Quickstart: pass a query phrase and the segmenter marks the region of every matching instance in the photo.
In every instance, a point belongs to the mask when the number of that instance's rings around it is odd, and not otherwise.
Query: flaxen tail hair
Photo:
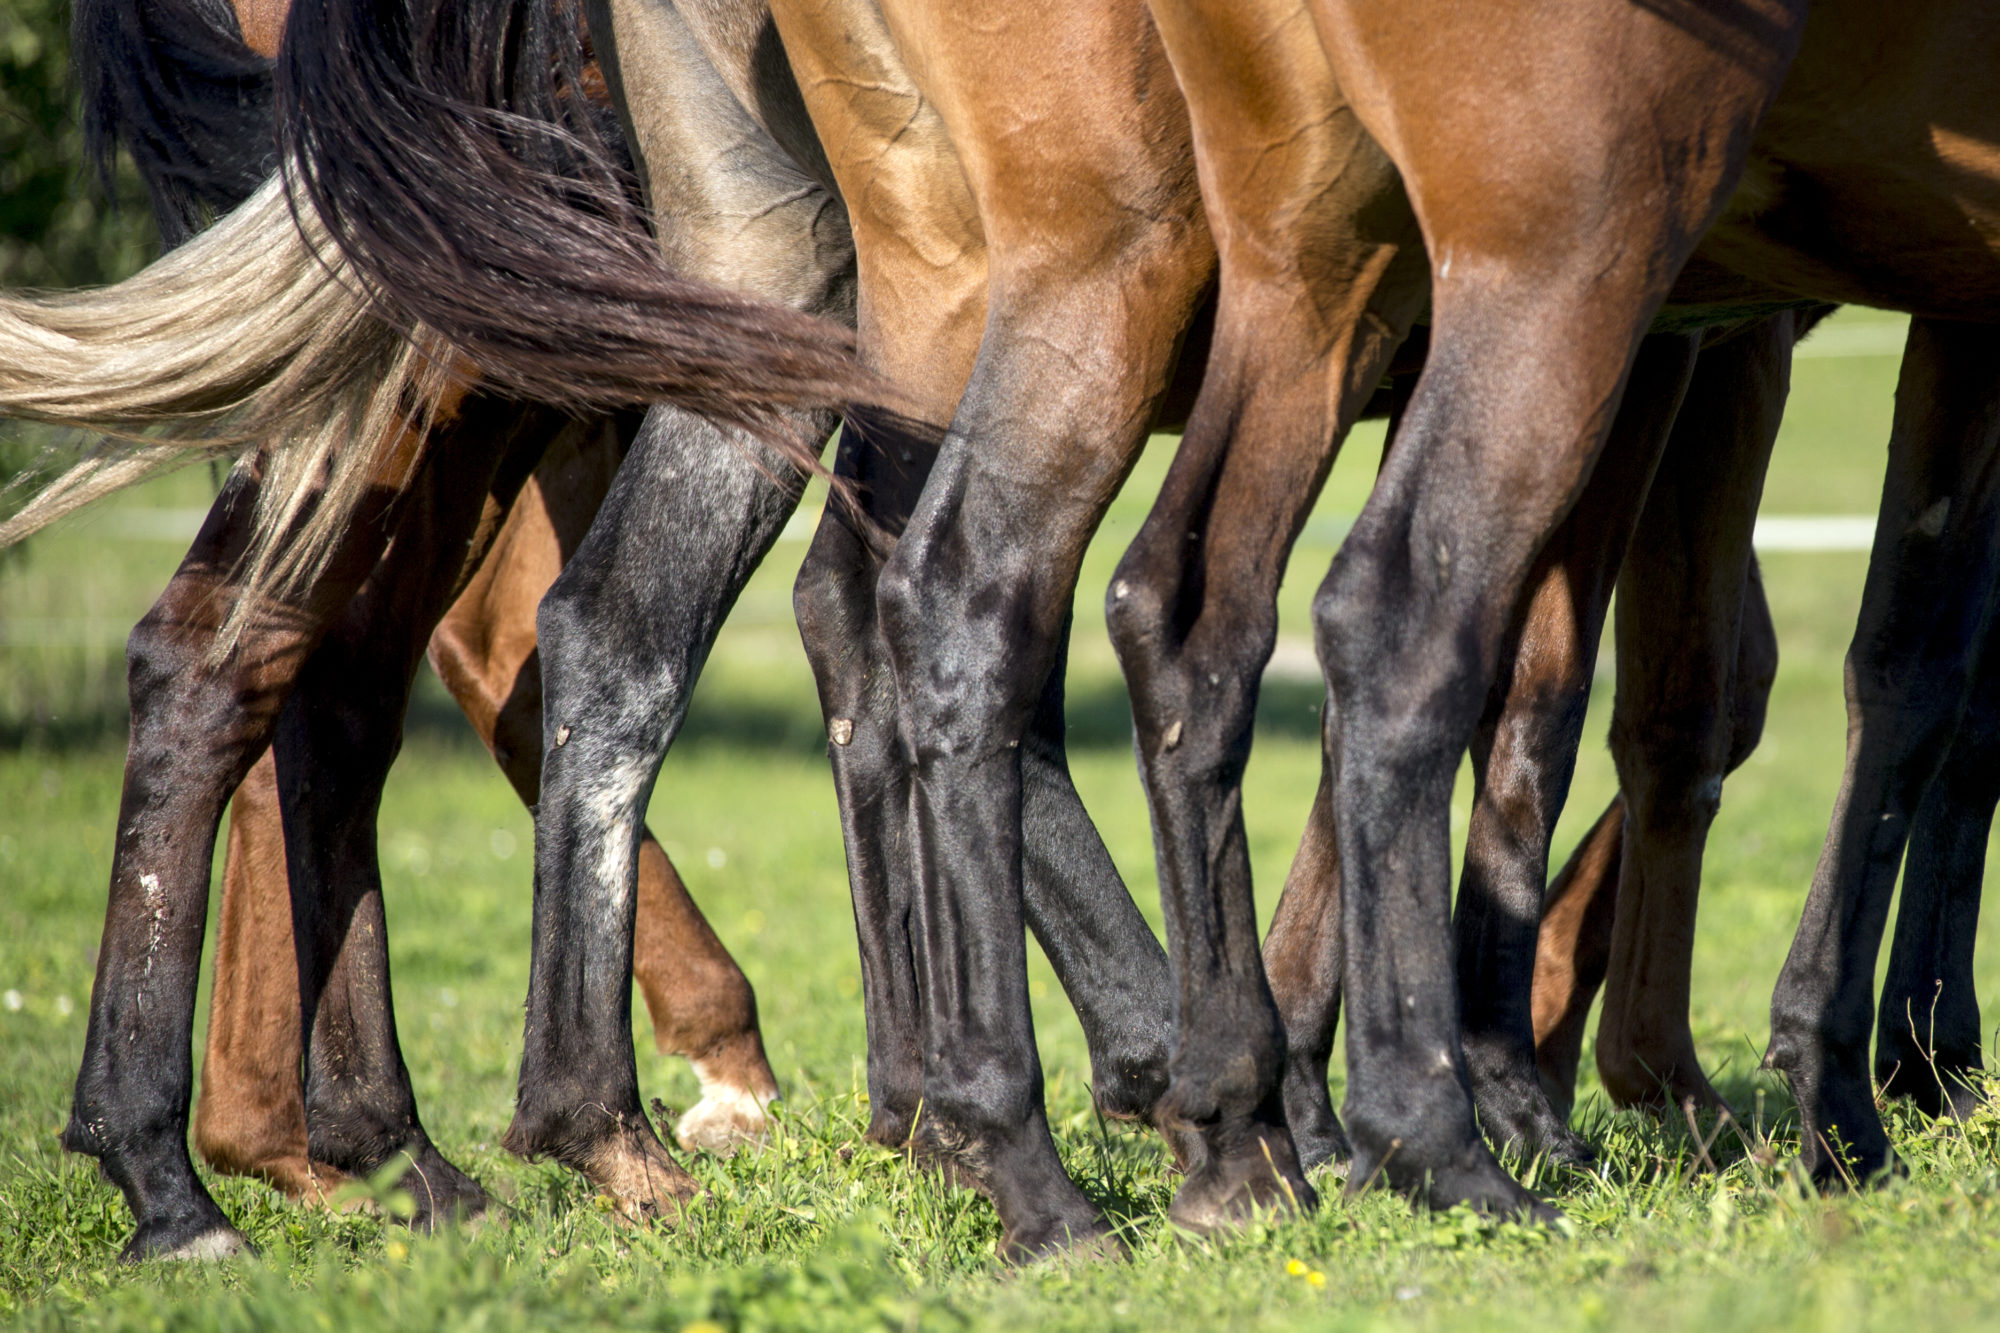
[[[277,80],[282,142],[302,206],[310,203],[377,301],[401,326],[436,330],[498,385],[534,399],[579,410],[671,401],[719,423],[755,430],[805,468],[816,467],[819,441],[800,442],[778,424],[781,407],[843,405],[885,396],[852,357],[852,332],[827,321],[678,277],[665,266],[602,108],[592,105],[575,0],[323,0],[295,9]]]
[[[271,63],[245,46],[227,0],[76,0],[72,30],[88,148],[104,178],[122,147],[146,184],[164,241],[182,249],[123,284],[93,291],[0,296],[0,413],[111,435],[0,522],[2,548],[107,494],[193,460],[259,447],[263,478],[237,599],[214,651],[225,653],[260,600],[317,575],[355,503],[370,485],[397,485],[415,457],[394,447],[410,416],[418,429],[441,377],[406,339],[369,313],[358,282],[344,272],[309,213],[294,220],[275,173],[274,81]],[[0,490],[23,489],[59,456],[52,450],[41,465]],[[187,243],[223,213],[215,230]]]
[[[275,177],[232,214],[129,280],[107,288],[0,297],[0,414],[106,433],[112,436],[0,525],[0,547],[15,542],[114,489],[183,462],[258,446],[263,472],[255,530],[241,575],[245,590],[224,632],[224,650],[259,599],[317,575],[355,505],[371,485],[398,486],[399,425],[434,401],[447,383],[441,359],[375,317],[310,212],[295,214]]]

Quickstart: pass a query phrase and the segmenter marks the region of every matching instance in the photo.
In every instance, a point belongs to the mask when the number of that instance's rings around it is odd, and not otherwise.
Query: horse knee
[[[1277,643],[1276,609],[1253,597],[1242,606],[1201,608],[1200,621],[1191,628],[1184,623],[1184,606],[1176,595],[1185,583],[1181,570],[1144,563],[1129,556],[1119,567],[1106,599],[1109,634],[1128,681],[1141,742],[1148,752],[1178,750],[1199,762],[1224,762],[1251,724],[1262,673]]]
[[[1727,721],[1715,707],[1698,707],[1647,716],[1615,713],[1609,741],[1622,790],[1633,816],[1650,827],[1677,826],[1692,832],[1705,831],[1719,811],[1726,766]]]
[[[802,642],[814,672],[823,678],[836,670],[841,662],[850,660],[854,645],[869,628],[873,609],[873,594],[864,545],[840,517],[830,512],[821,522],[798,573],[793,590],[793,607]]]

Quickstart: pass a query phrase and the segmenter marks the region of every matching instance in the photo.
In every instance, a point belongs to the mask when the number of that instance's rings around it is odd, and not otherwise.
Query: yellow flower
[[[389,1241],[385,1247],[385,1254],[391,1261],[400,1262],[408,1258],[409,1252],[408,1246],[401,1241]]]
[[[1296,1259],[1290,1259],[1284,1267],[1287,1274],[1294,1277],[1304,1276],[1308,1270],[1304,1263]]]
[[[1324,1273],[1315,1269],[1306,1274],[1306,1280],[1308,1284],[1317,1289],[1322,1288],[1326,1285],[1326,1277]]]

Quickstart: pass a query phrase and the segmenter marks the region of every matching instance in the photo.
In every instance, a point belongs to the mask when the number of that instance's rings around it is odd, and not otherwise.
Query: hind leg
[[[482,398],[470,405],[439,442],[439,467],[410,492],[405,515],[383,559],[308,661],[282,713],[274,742],[299,971],[299,999],[307,1047],[304,1094],[311,1157],[353,1174],[370,1175],[394,1160],[410,1164],[404,1184],[416,1202],[420,1225],[484,1209],[484,1191],[440,1155],[421,1125],[394,1027],[376,828],[382,789],[399,748],[410,688],[424,645],[470,562],[475,568],[502,516],[563,423],[556,415]]]
[[[1891,954],[1877,1015],[1875,1075],[1885,1095],[1907,1097],[1930,1116],[1968,1117],[1982,1100],[1982,1035],[1973,974],[1973,953],[1987,849],[1996,802],[2000,802],[2000,651],[1989,623],[1966,707],[1943,763],[1923,797],[1912,826]]]
[[[174,579],[128,644],[132,729],[104,936],[92,994],[90,1022],[64,1147],[96,1157],[132,1208],[138,1226],[124,1257],[216,1257],[244,1245],[195,1176],[187,1152],[193,1008],[216,829],[225,803],[272,739],[277,712],[313,646],[375,564],[394,508],[380,491],[367,502],[303,597],[254,616],[234,650],[218,666],[207,659],[234,591],[227,575],[240,556],[256,482],[248,469],[236,471]]]
[[[194,1126],[196,1150],[218,1172],[259,1177],[295,1199],[320,1202],[347,1180],[340,1170],[310,1159],[301,1076],[302,1053],[295,954],[275,761],[267,750],[243,781],[231,802],[211,1005]]]
[[[1738,696],[1746,691],[1761,699],[1775,670],[1775,644],[1760,595],[1746,614],[1754,578],[1751,536],[1768,457],[1781,420],[1789,378],[1793,325],[1788,313],[1705,350],[1621,576],[1617,635],[1619,674],[1611,737],[1626,815],[1612,952],[1596,1054],[1599,1071],[1614,1105],[1723,1107],[1696,1059],[1687,1019],[1694,925],[1705,839],[1739,746]]]
[[[659,764],[683,720],[693,682],[728,609],[798,502],[799,484],[780,485],[783,464],[676,408],[654,408],[642,427],[586,538],[541,602],[537,622],[543,701],[542,779],[536,825],[535,938],[519,1094],[504,1144],[520,1156],[550,1156],[582,1172],[630,1215],[667,1215],[698,1190],[657,1139],[640,1102],[631,1029],[630,985],[641,823]],[[826,432],[832,424],[823,417],[800,423],[801,433]],[[672,581],[656,575],[662,559],[682,574]]]
[[[542,692],[534,623],[536,608],[568,555],[581,543],[627,450],[623,427],[609,420],[587,432],[572,432],[548,454],[510,512],[491,552],[431,637],[429,659],[523,802],[532,807],[540,794],[542,753]],[[675,1132],[683,1148],[725,1152],[762,1136],[768,1125],[765,1109],[779,1091],[765,1056],[752,987],[696,906],[650,829],[643,834],[639,854],[633,972],[652,1018],[657,1049],[693,1060],[704,1093],[682,1117]]]
[[[1890,1148],[1874,1104],[1868,1057],[1875,958],[1911,821],[1944,758],[1964,710],[1971,654],[1983,633],[2000,552],[1994,536],[2000,498],[2000,330],[1921,319],[1913,321],[1904,357],[1881,512],[1858,624],[1847,662],[1849,733],[1847,762],[1829,833],[1800,926],[1773,996],[1769,1064],[1787,1075],[1801,1109],[1804,1165],[1822,1184],[1866,1180],[1892,1163]]]

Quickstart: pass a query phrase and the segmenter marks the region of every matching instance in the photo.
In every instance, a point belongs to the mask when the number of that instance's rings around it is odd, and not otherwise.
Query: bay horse
[[[928,390],[947,404],[955,387],[944,375],[938,348],[967,343],[967,330],[980,328],[981,309],[974,303],[984,287],[989,297],[993,280],[990,251],[973,247],[982,238],[991,243],[991,227],[977,214],[978,191],[968,190],[954,168],[964,168],[952,155],[952,144],[967,141],[957,131],[947,137],[924,108],[926,103],[943,105],[937,94],[923,91],[903,65],[881,20],[862,10],[795,9],[780,4],[775,11],[810,110],[818,120],[822,138],[843,148],[832,164],[837,179],[844,169],[854,174],[845,191],[851,197],[865,198],[875,219],[856,213],[857,238],[865,237],[872,225],[882,241],[878,249],[859,239],[863,293],[862,316],[864,353],[881,365],[906,335],[913,340],[908,376],[920,387],[943,380],[942,387]],[[869,598],[874,567],[883,565],[884,544],[866,524],[847,524],[838,519],[823,526],[800,586],[800,612],[810,650],[828,628],[839,632],[826,640],[829,651],[816,655],[816,661],[834,660],[861,688],[840,686],[840,677],[822,666],[823,701],[827,704],[837,774],[845,783],[860,779],[874,783],[872,791],[884,794],[870,803],[848,800],[850,813],[859,805],[871,811],[893,812],[902,804],[912,778],[898,777],[895,751],[904,741],[896,735],[898,721],[881,692],[884,669],[870,662],[866,650],[878,622]],[[1008,1248],[1025,1254],[1079,1235],[1078,1226],[1088,1227],[1095,1213],[1066,1194],[1059,1168],[1049,1171],[1046,1129],[1031,1111],[1005,1121],[1008,1150],[1017,1153],[1015,1161],[997,1162],[985,1151],[994,1145],[951,1140],[962,1131],[951,1122],[957,1112],[950,1101],[940,1102],[934,1094],[933,1077],[943,1077],[932,1066],[939,1050],[948,1049],[965,1054],[965,1070],[956,1076],[971,1079],[990,1076],[992,1042],[1024,1035],[1006,1019],[1002,1031],[979,1040],[944,1043],[933,1037],[922,1041],[922,1066],[908,1086],[922,1089],[933,1115],[928,1123],[946,1140],[940,1145],[971,1164],[971,1175],[995,1194],[1009,1229]],[[867,475],[872,496],[892,487],[900,491],[910,487],[906,471],[921,468],[934,446],[935,429],[912,428],[908,422],[875,424],[849,416],[853,435],[887,442],[901,466]],[[992,958],[964,958],[962,941],[947,938],[924,941],[923,956],[953,958],[953,970],[968,968],[982,973],[979,982],[1006,989],[1013,971],[1004,958],[1017,932],[1001,927],[980,933],[981,948],[1001,951]],[[1233,1145],[1239,1160],[1209,1172],[1205,1180],[1199,1169],[1182,1191],[1199,1199],[1204,1188],[1229,1199],[1245,1181],[1228,1177],[1231,1168],[1241,1174],[1252,1144],[1265,1164],[1259,1171],[1269,1171],[1268,1138],[1255,1134]],[[1105,401],[1127,403],[1123,410],[1130,419],[1121,431],[1143,430],[1150,413],[1150,404],[1163,388],[1170,365],[1161,364],[1159,381],[1149,389],[1143,375],[1136,382],[1122,381],[1121,397]],[[631,1098],[623,1071],[595,1069],[589,1105],[618,1105]],[[1005,1109],[1010,1116],[1034,1097],[1019,1090],[1035,1088],[1037,1076],[1030,1056],[1012,1059],[1008,1096],[1018,1098]],[[867,841],[877,830],[859,828],[849,813],[850,863],[856,870],[858,895],[862,878],[868,873]],[[971,1015],[967,1000],[933,993],[924,996],[923,1021],[929,1023],[940,1006],[956,1015]],[[562,924],[577,931],[610,919],[605,911],[569,906]],[[1188,285],[1189,301],[1201,292],[1199,246],[1187,251],[1195,280]],[[605,886],[592,882],[574,890],[581,901],[592,904],[605,896]],[[922,290],[918,276],[904,270],[912,264],[928,273],[932,288],[921,302],[911,297]],[[867,293],[891,314],[882,317],[883,328],[872,327]],[[1181,315],[1161,346],[1167,354],[1192,310],[1192,304]],[[842,102],[842,88],[867,90],[859,106]],[[870,281],[871,264],[881,264],[883,273],[895,273],[901,281]],[[1098,35],[1135,36],[1129,24],[1121,30],[1113,19]],[[921,855],[924,832],[921,799],[913,839]],[[1006,1118],[974,1106],[983,1126]],[[651,776],[648,764],[630,780],[635,791]],[[871,1039],[871,1066],[883,1053],[883,1042]],[[323,129],[318,140],[323,149],[337,141],[337,136]],[[927,498],[918,502],[913,518],[922,518],[933,502]],[[992,336],[994,314],[990,307],[985,310],[985,333]],[[365,223],[372,234],[389,231],[375,218]],[[927,984],[964,985],[962,978],[940,978]],[[894,570],[898,555],[888,554],[883,579]],[[541,999],[531,998],[531,1034]],[[1136,147],[1134,161],[1144,163],[1146,148],[1143,142]],[[567,1112],[556,1109],[546,1117],[558,1124]],[[990,818],[1005,822],[1007,816],[1004,804]],[[553,928],[540,938],[552,943],[560,938]],[[837,60],[824,52],[845,42]],[[929,309],[929,325],[917,324],[922,309]],[[879,588],[874,600],[886,607],[890,601]],[[994,685],[998,681],[989,667],[981,679]],[[892,511],[888,526],[892,533],[901,514]],[[544,791],[544,818],[549,816],[550,792]],[[810,63],[816,58],[834,61],[821,69]],[[924,909],[935,921],[941,914],[935,905]],[[1728,644],[1733,662],[1735,643],[1732,624]],[[1203,1171],[1217,1162],[1216,1156],[1205,1156]],[[849,463],[846,475],[854,478],[861,469]],[[924,765],[921,750],[914,774],[921,775]],[[1191,1208],[1185,1216],[1203,1218],[1200,1209]],[[1005,840],[1000,824],[988,830]],[[877,1086],[877,1070],[871,1067],[871,1088]],[[609,942],[589,947],[609,950],[616,945]],[[907,510],[911,501],[899,499],[894,504]],[[1002,505],[998,512],[1027,512]],[[857,755],[853,750],[859,737],[864,747]],[[918,392],[899,379],[905,393]],[[348,198],[360,199],[359,191],[349,189]],[[420,281],[403,290],[420,292]],[[555,1080],[541,1080],[537,1086],[552,1086]],[[1200,1124],[1191,1114],[1182,1123]],[[1151,179],[1135,170],[1134,180]],[[579,1044],[571,1041],[571,1062]],[[1162,114],[1172,115],[1169,98]],[[990,1016],[981,1022],[1001,1022],[1001,1018]],[[892,1104],[889,1098],[877,1096],[878,1103]],[[1017,800],[1028,800],[1025,786]],[[529,1082],[524,1064],[524,1094]],[[327,49],[348,49],[331,42]],[[949,920],[931,928],[947,929]],[[1144,32],[1136,33],[1144,50]],[[805,25],[796,36],[792,25]],[[1032,758],[1032,745],[1021,758]],[[1036,680],[1031,670],[1023,679]],[[920,862],[917,870],[933,869]],[[302,110],[311,105],[302,97]],[[868,948],[864,923],[864,951]],[[888,451],[877,448],[878,458]],[[1018,742],[1001,750],[1018,748]]]
[[[1872,962],[1906,832],[1964,708],[1991,577],[1991,319],[2000,279],[1993,252],[1995,110],[1977,97],[1974,53],[1991,49],[1991,15],[1962,4],[1892,18],[1858,5],[1501,6],[1417,14],[1364,0],[1312,0],[1309,18],[1336,80],[1303,98],[1316,118],[1349,116],[1394,166],[1430,258],[1430,357],[1380,481],[1314,603],[1335,722],[1328,732],[1348,956],[1369,962],[1349,970],[1349,1107],[1357,1174],[1431,1197],[1511,1210],[1534,1206],[1479,1140],[1448,948],[1448,802],[1452,769],[1476,730],[1517,605],[1553,532],[1614,458],[1606,441],[1617,405],[1647,374],[1647,330],[1702,329],[1820,300],[1864,301],[1914,313],[1881,523],[1850,666],[1850,749],[1833,831],[1774,1004],[1770,1063],[1790,1076],[1804,1122],[1805,1162],[1816,1177],[1877,1171],[1889,1157],[1867,1078]],[[1306,308],[1320,239],[1294,227],[1265,259],[1272,287]],[[1243,356],[1278,393],[1307,369],[1267,325],[1242,329]],[[1718,789],[1726,744],[1680,776],[1681,808],[1699,813]],[[1211,206],[1255,210],[1271,204],[1217,163]],[[1227,119],[1259,104],[1220,82],[1190,98]],[[1227,7],[1163,5],[1209,35],[1230,31]]]

